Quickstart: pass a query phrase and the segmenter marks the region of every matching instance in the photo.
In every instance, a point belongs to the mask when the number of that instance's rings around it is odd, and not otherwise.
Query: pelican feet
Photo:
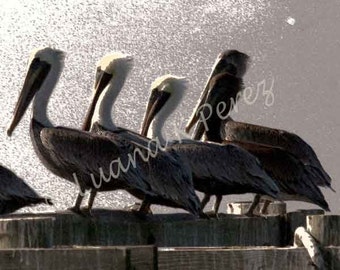
[[[219,217],[218,212],[217,212],[213,210],[205,212],[204,211],[204,215],[210,219],[212,218],[219,219]]]
[[[261,214],[263,215],[267,215],[268,213],[268,208],[271,202],[272,201],[266,200],[265,199],[263,206],[260,211]]]
[[[84,216],[88,217],[93,218],[93,216],[91,210],[88,206],[83,206],[85,207],[81,207],[80,210],[83,216]]]
[[[137,212],[139,209],[141,205],[142,204],[138,202],[134,202],[136,203],[129,205],[125,207],[124,206],[124,210],[135,212]]]
[[[211,217],[202,211],[199,213],[199,218],[202,219],[210,220],[211,218]]]
[[[153,214],[152,211],[150,207],[148,208],[142,209],[142,203],[137,202],[133,204],[126,207],[125,209],[132,212],[137,212],[145,214]]]
[[[68,210],[78,215],[83,216],[84,216],[80,208],[76,206],[74,206],[67,209]]]

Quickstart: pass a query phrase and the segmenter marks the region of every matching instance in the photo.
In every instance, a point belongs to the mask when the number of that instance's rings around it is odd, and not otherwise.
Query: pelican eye
[[[37,70],[41,65],[40,66],[41,62],[40,58],[34,58],[31,63],[30,66],[31,69]]]

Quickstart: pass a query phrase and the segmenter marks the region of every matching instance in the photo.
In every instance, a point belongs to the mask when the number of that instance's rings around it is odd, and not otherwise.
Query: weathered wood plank
[[[203,270],[207,270],[228,269],[232,270],[255,269],[296,270],[307,270],[314,269],[307,252],[304,248],[286,248],[264,247],[234,248],[196,248],[158,248],[157,268],[154,267],[155,257],[149,255],[154,251],[153,247],[148,246],[132,247],[83,247],[78,246],[74,247],[49,249],[10,249],[0,250],[0,269],[17,270],[50,269],[67,269],[71,270],[90,269],[99,269],[103,270],[110,269],[121,270],[131,269],[140,270],[149,269],[168,270],[177,269],[194,270],[198,269]],[[333,247],[324,249],[324,256],[327,269],[331,269],[335,270],[340,269],[340,247]],[[142,258],[143,254],[147,256]]]
[[[315,268],[312,265],[307,251],[303,248],[279,248],[256,247],[252,248],[159,248],[158,255],[158,270],[194,270],[198,269],[203,270],[210,270],[229,269],[227,270],[262,269],[289,270],[310,270]],[[326,254],[327,269],[340,269],[340,248],[327,248]]]
[[[265,245],[272,245],[281,246],[284,240],[282,226],[284,219],[278,216],[265,218],[257,217],[252,218],[236,216],[221,216],[219,220],[202,220],[152,224],[150,228],[150,232],[155,240],[155,244],[159,246],[242,246]]]
[[[136,270],[150,270],[157,269],[157,248],[153,246],[132,246],[128,248],[129,260],[129,264],[127,268],[129,269]]]
[[[23,219],[19,218],[18,219],[8,218],[0,220],[0,248],[19,248],[26,247],[30,248],[41,247],[52,247],[53,243],[53,230],[54,218],[50,217],[40,217],[36,216]]]
[[[61,213],[46,215],[42,218],[33,219],[24,215],[20,216],[14,216],[10,219],[0,219],[0,227],[4,233],[4,237],[0,238],[0,247],[6,248],[15,247],[46,247],[72,245],[109,246],[122,245],[147,245],[154,244],[158,246],[223,246],[246,245],[284,245],[285,221],[283,217],[271,216],[266,219],[258,217],[253,218],[231,215],[221,215],[220,220],[198,220],[187,214],[166,214],[150,216],[142,219],[130,212],[118,211],[95,212],[93,219],[85,218],[69,213]],[[27,241],[17,241],[16,234],[19,238],[27,239]],[[14,237],[6,237],[6,233]],[[22,227],[31,229],[21,229]]]
[[[92,218],[85,218],[70,213],[57,216],[54,225],[54,245],[89,245],[102,246],[125,245],[140,245],[147,244],[141,231],[141,220],[137,218],[134,214],[117,211],[115,214],[97,214]]]
[[[122,248],[94,248],[88,247],[86,248],[69,248],[47,249],[22,249],[0,250],[0,264],[1,269],[19,270],[32,270],[41,269],[58,270],[62,269],[75,270],[97,269],[106,270],[126,270],[126,249]]]
[[[97,269],[104,270],[108,269],[113,270],[125,270],[129,269],[134,270],[151,270],[155,269],[155,256],[156,249],[152,246],[134,246],[108,247],[75,246],[71,247],[62,247],[54,249],[12,249],[0,250],[0,269],[13,270],[54,269],[58,270],[63,269],[73,270],[90,269]]]

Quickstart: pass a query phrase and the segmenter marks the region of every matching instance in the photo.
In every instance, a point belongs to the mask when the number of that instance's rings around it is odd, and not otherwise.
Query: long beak
[[[157,88],[152,90],[151,95],[150,95],[147,107],[144,117],[142,125],[141,135],[146,137],[150,126],[152,121],[157,114],[165,104],[171,95],[169,92],[163,91],[159,91]]]
[[[42,61],[35,57],[31,63],[28,70],[23,87],[16,105],[13,118],[11,123],[7,131],[7,136],[11,136],[15,128],[20,121],[36,93],[40,88],[47,76],[52,66],[46,62]]]
[[[222,55],[222,54],[217,57],[211,73],[209,77],[198,101],[198,103],[195,108],[185,129],[185,130],[188,134],[190,131],[197,122],[199,119],[199,109],[206,101],[209,92],[209,88],[210,82],[214,76],[222,72],[221,71],[218,67],[221,65]]]
[[[109,83],[112,78],[113,75],[105,72],[106,71],[100,70],[97,76],[96,77],[95,86],[95,91],[93,96],[92,101],[86,115],[82,128],[82,130],[89,131],[91,127],[92,118],[99,98],[101,94],[106,87]]]

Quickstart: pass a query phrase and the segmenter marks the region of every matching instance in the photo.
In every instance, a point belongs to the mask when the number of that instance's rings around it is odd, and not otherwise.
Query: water
[[[236,1],[191,1],[187,3],[178,0],[166,1],[79,1],[62,1],[40,0],[36,1],[0,0],[0,54],[1,58],[0,73],[0,133],[0,159],[2,164],[10,168],[23,178],[42,195],[54,198],[55,209],[64,209],[71,206],[75,198],[76,188],[71,184],[55,176],[43,167],[33,151],[28,132],[29,115],[25,115],[11,139],[6,137],[5,131],[11,117],[23,80],[30,51],[35,48],[50,45],[67,52],[63,74],[49,104],[50,117],[54,124],[79,128],[89,103],[94,76],[95,64],[101,56],[111,51],[118,50],[135,56],[134,67],[115,107],[114,114],[117,124],[138,131],[148,96],[150,83],[158,76],[168,73],[187,77],[190,81],[189,88],[184,100],[167,125],[168,138],[174,137],[175,127],[182,129],[191,113],[216,57],[221,50],[235,48],[248,53],[253,59],[244,82],[253,89],[254,101],[252,105],[241,102],[238,113],[233,114],[235,119],[284,129],[297,133],[313,146],[325,168],[334,179],[333,186],[337,191],[340,186],[336,179],[340,176],[337,159],[340,148],[340,127],[338,117],[340,70],[338,58],[340,30],[335,22],[339,17],[338,11],[339,3],[335,0],[323,4],[312,0],[306,6],[291,0],[282,3],[267,0],[255,1],[248,0]],[[122,190],[99,195],[95,202],[95,207],[123,207],[135,201]],[[336,193],[325,189],[324,193],[334,213],[339,213],[339,199]],[[264,82],[268,88],[273,84],[274,99],[270,107],[261,91]],[[45,205],[23,211],[37,211],[54,210]],[[292,209],[312,206],[300,203],[290,203]],[[227,200],[251,198],[248,196],[236,197],[230,196]],[[154,208],[158,211],[168,211],[164,208]]]

